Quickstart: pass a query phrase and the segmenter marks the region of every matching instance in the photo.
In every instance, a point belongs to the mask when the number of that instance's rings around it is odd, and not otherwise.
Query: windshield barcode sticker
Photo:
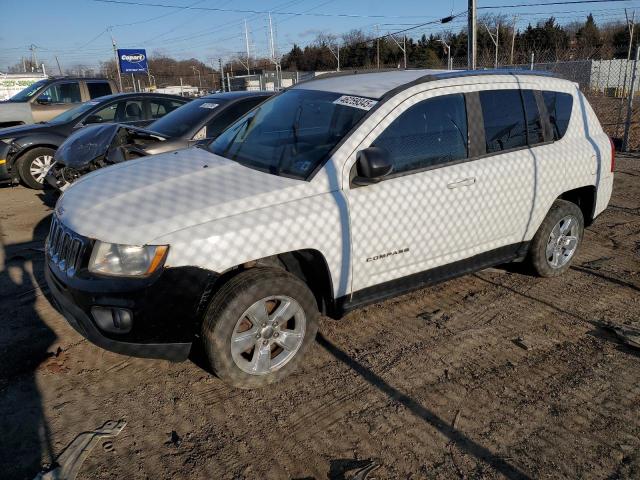
[[[378,103],[377,101],[368,98],[344,95],[339,98],[333,102],[334,104],[348,106],[365,110],[369,110]]]
[[[214,109],[218,107],[220,105],[216,103],[202,103],[204,104],[200,105],[200,108]]]

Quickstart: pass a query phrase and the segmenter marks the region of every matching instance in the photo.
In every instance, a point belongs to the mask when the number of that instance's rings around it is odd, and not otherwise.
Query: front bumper
[[[156,278],[146,279],[70,278],[47,259],[45,277],[54,303],[73,328],[84,337],[101,348],[118,353],[131,356],[181,361],[187,359],[201,314],[206,305],[207,293],[215,278],[211,272],[191,268],[181,269],[168,269]],[[113,333],[101,330],[92,315],[91,309],[96,306],[110,308],[124,308],[133,313],[133,328],[127,333]]]

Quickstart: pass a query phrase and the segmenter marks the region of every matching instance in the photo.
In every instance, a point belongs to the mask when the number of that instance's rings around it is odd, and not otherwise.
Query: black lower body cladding
[[[96,278],[85,278],[69,277],[47,261],[45,276],[55,305],[77,331],[91,342],[105,349],[126,355],[182,361],[188,357],[194,337],[199,328],[202,314],[206,308],[211,289],[217,276],[211,272],[194,267],[167,268],[159,275],[151,279]],[[131,318],[131,328],[124,333],[114,333],[100,327],[93,307],[102,307],[102,311],[127,311]]]

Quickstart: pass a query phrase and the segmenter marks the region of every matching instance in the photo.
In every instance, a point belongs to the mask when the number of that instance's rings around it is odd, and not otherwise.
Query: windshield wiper
[[[249,117],[238,127],[238,129],[229,141],[226,147],[223,151],[223,156],[225,156],[230,150],[239,134],[244,131],[247,131],[252,122],[256,115]]]

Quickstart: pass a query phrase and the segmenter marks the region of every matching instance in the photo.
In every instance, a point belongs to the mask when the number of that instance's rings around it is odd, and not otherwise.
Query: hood
[[[27,102],[2,102],[0,105],[0,123],[11,122],[22,122],[26,124],[33,124],[33,118],[31,110],[31,104]]]
[[[18,138],[27,135],[39,132],[43,130],[47,130],[52,126],[49,124],[32,124],[30,125],[21,125],[13,127],[8,127],[0,129],[0,138]]]
[[[87,126],[73,133],[58,149],[55,156],[56,163],[60,165],[80,169],[99,158],[105,157],[111,149],[127,144],[136,136],[153,136],[157,138],[163,138],[152,132],[140,128],[117,124],[100,124]]]
[[[129,161],[98,170],[81,178],[64,192],[56,207],[56,213],[65,225],[81,235],[114,243],[144,245],[163,235],[196,225],[245,212],[309,196],[312,188],[308,182],[273,175],[254,170],[200,148],[191,148]]]

